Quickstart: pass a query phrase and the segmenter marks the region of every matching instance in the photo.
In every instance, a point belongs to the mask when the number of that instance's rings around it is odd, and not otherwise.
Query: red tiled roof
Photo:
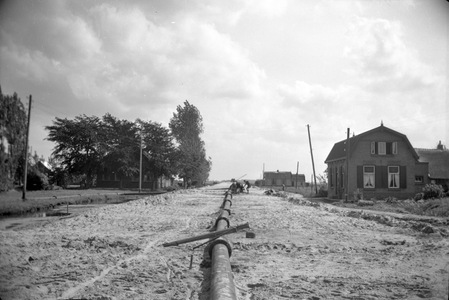
[[[449,179],[449,150],[429,149],[425,149],[415,148],[415,150],[419,156],[419,162],[429,162],[429,177],[433,179]]]

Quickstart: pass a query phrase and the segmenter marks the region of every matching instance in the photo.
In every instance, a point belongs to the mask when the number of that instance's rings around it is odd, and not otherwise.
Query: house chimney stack
[[[437,146],[438,151],[439,150],[443,150],[443,145],[441,144],[441,140],[440,140],[438,145]]]

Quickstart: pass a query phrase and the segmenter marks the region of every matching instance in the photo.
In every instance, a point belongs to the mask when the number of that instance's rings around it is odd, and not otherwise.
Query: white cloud
[[[354,66],[350,71],[359,79],[359,83],[377,93],[385,93],[397,91],[408,92],[415,90],[433,88],[441,82],[441,77],[434,75],[433,70],[428,66],[419,61],[417,53],[409,48],[404,42],[402,28],[400,22],[381,19],[371,19],[360,17],[356,17],[350,25],[348,33],[348,42],[345,52],[346,57],[350,58]]]

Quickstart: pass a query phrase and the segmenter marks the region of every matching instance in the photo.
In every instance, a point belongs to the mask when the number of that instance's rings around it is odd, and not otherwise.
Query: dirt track
[[[262,195],[262,191],[253,189],[250,194],[235,195],[233,199],[231,226],[248,222],[256,235],[254,239],[246,238],[244,232],[229,235],[233,245],[231,262],[239,299],[448,299],[449,241],[446,229],[437,223],[430,225],[426,222],[408,221],[339,209],[326,204],[314,204],[301,199],[288,201],[284,198]],[[194,252],[193,268],[189,269],[191,249],[204,241],[164,248],[163,243],[207,232],[215,220],[223,197],[222,192],[191,190],[167,195],[149,197],[124,204],[98,208],[70,218],[56,219],[38,224],[0,232],[0,299],[68,299],[72,298],[101,299],[208,299],[208,283],[209,262],[201,247]]]

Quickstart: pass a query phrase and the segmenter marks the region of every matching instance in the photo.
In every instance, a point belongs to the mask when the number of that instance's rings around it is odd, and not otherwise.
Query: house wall
[[[430,183],[430,180],[428,176],[429,164],[428,162],[417,162],[415,165],[415,176],[420,176],[424,179],[423,180],[421,183],[415,181],[415,194],[421,192],[422,192],[422,190],[425,185],[426,184]]]
[[[291,173],[285,172],[278,172],[280,173],[274,172],[265,172],[264,175],[264,185],[267,186],[282,186],[283,184],[286,186],[293,186],[292,175]]]
[[[328,163],[328,198],[334,198],[341,199],[345,198],[346,192],[346,160],[344,159]],[[351,197],[351,195],[348,196]]]
[[[298,185],[298,187],[305,186],[305,176],[302,174],[297,174],[299,175],[293,174],[292,175],[291,179],[292,183],[292,186],[296,186],[296,182]]]
[[[351,194],[358,189],[363,192],[364,199],[369,199],[373,198],[380,199],[391,196],[400,199],[404,199],[412,197],[416,194],[415,179],[415,174],[423,174],[425,170],[425,166],[418,164],[407,142],[402,136],[396,135],[388,131],[378,130],[360,139],[352,153],[351,152],[349,171],[349,192]],[[376,167],[376,181],[375,188],[363,188],[363,183],[360,187],[360,175],[363,179],[363,174],[360,174],[360,166],[371,165],[378,167],[396,166],[405,167],[405,171],[401,167],[400,177],[400,181],[404,180],[403,176],[405,176],[405,188],[402,184],[399,188],[383,188],[379,182],[379,171]],[[398,153],[385,155],[371,154],[371,141],[382,142],[397,142],[398,148]]]

